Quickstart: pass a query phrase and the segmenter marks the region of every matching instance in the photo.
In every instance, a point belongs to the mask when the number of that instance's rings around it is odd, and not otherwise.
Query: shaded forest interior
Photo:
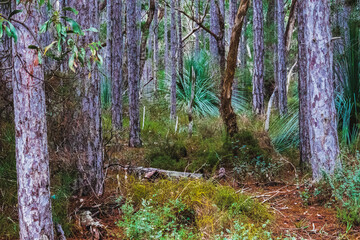
[[[360,0],[90,0],[85,1],[73,0],[3,0],[0,6],[0,239],[62,240],[67,239],[203,239],[220,240],[265,239],[358,239],[360,235],[360,69]]]

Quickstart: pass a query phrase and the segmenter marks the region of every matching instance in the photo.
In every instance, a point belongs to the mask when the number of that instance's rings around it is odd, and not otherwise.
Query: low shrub
[[[210,181],[182,179],[174,181],[166,180],[160,180],[156,182],[143,182],[132,178],[128,178],[125,183],[122,183],[124,193],[127,199],[127,205],[123,206],[124,218],[117,224],[123,229],[127,238],[132,239],[155,239],[155,235],[160,239],[169,239],[164,236],[174,236],[175,239],[199,239],[203,236],[215,236],[227,231],[237,231],[235,227],[236,221],[240,224],[252,224],[254,229],[257,228],[261,229],[263,224],[274,218],[266,206],[246,195],[237,192],[233,188],[216,184]],[[178,237],[181,232],[186,232],[186,236],[192,236],[189,238],[180,238]],[[141,227],[136,228],[136,224]]]

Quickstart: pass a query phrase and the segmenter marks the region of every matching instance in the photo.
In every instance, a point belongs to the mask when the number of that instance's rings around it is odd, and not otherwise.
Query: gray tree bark
[[[236,14],[237,14],[238,0],[229,0],[229,25],[228,38],[230,41],[232,29],[234,25]]]
[[[128,73],[129,95],[129,108],[130,126],[129,147],[137,147],[141,146],[140,131],[139,99],[139,68],[138,48],[139,38],[138,30],[137,25],[137,0],[126,0],[127,14],[127,39],[128,61]]]
[[[47,137],[46,110],[44,83],[44,71],[43,66],[39,63],[37,50],[27,48],[30,45],[38,46],[40,41],[39,30],[40,14],[37,13],[37,2],[24,5],[20,2],[16,9],[21,9],[24,11],[12,17],[18,22],[13,22],[18,30],[18,43],[14,44],[13,55],[17,56],[14,60],[14,72],[13,87],[15,122],[16,157],[17,165],[18,195],[19,224],[20,230],[20,239],[54,239],[52,216],[51,212],[49,158]],[[25,26],[31,26],[31,34]],[[24,25],[16,23],[22,22]]]
[[[217,5],[217,0],[210,0],[210,32],[211,30],[214,34],[218,35],[220,31],[219,27],[219,23]],[[210,35],[210,52],[213,57],[217,61],[219,61],[219,52],[217,40],[215,37]]]
[[[299,0],[298,5],[298,59],[299,69],[298,67],[299,75],[298,87],[299,95],[299,137],[300,141],[299,145],[300,155],[300,164],[303,168],[310,163],[310,147],[309,130],[309,126],[307,121],[309,118],[308,111],[309,107],[308,104],[307,75],[307,62],[306,53],[307,48],[305,44],[306,37],[305,34],[306,18],[304,6],[305,2],[301,0]]]
[[[262,0],[254,0],[253,3],[253,10],[254,8],[253,17],[254,43],[254,64],[253,87],[253,110],[255,114],[260,115],[264,114],[264,90],[263,92],[264,86],[264,33],[263,24],[264,20],[263,11],[263,5]]]
[[[176,37],[176,24],[175,15],[176,17],[175,8],[175,1],[171,1],[171,92],[170,96],[171,100],[170,105],[171,103],[170,112],[170,118],[175,121],[176,115],[176,83],[177,79],[176,66],[176,44],[177,46]]]
[[[90,70],[86,64],[79,71],[79,77],[81,85],[81,117],[82,122],[80,135],[82,133],[80,151],[84,152],[83,156],[79,158],[78,165],[81,178],[81,195],[87,195],[94,194],[99,195],[103,194],[104,179],[103,168],[103,148],[102,139],[101,116],[101,99],[100,80],[97,63],[93,62]],[[74,17],[83,30],[92,27],[99,29],[100,25],[99,20],[99,0],[86,0],[88,1],[70,0],[69,5],[79,11],[79,14]],[[99,41],[99,37],[97,33],[91,32],[86,32],[84,36],[81,37],[80,43],[85,49],[88,44]],[[86,53],[89,57],[91,53],[88,48]]]
[[[339,149],[337,130],[337,126],[336,111],[334,102],[333,71],[333,55],[331,47],[330,8],[327,0],[312,0],[310,1],[300,0],[299,10],[301,18],[299,23],[304,25],[298,28],[304,32],[301,35],[305,51],[303,57],[300,67],[302,68],[299,72],[306,71],[306,79],[302,74],[301,82],[307,86],[306,91],[306,104],[300,104],[300,107],[305,107],[308,112],[304,119],[309,128],[308,137],[309,135],[309,153],[313,174],[313,180],[321,180],[323,171],[328,174],[333,174],[336,167],[340,167],[340,162],[338,161]]]
[[[199,30],[195,32],[195,53],[198,54],[199,54],[200,50],[200,31],[202,30]],[[195,10],[196,18],[199,19],[200,17],[200,0],[196,0],[195,3]]]
[[[159,66],[159,39],[158,41],[159,19],[158,15],[159,13],[159,6],[157,1],[156,0],[155,5],[154,23],[154,69],[154,91],[156,92],[158,88],[158,83],[157,74]]]
[[[122,0],[108,0],[108,10],[110,13],[108,24],[111,26],[108,33],[108,55],[110,55],[110,60],[108,63],[108,67],[111,69],[108,73],[111,78],[112,86],[112,126],[114,130],[122,129],[123,123],[123,103],[122,99],[123,93],[123,73],[122,69],[123,57],[123,40],[122,17]]]
[[[164,58],[165,72],[165,76],[168,76],[169,74],[169,61],[167,60],[169,56],[169,48],[168,31],[168,10],[166,5],[163,7],[165,8],[164,13],[164,37],[165,51]]]
[[[182,25],[181,12],[179,11],[177,11],[178,21],[178,47],[177,51],[178,53],[178,69],[179,75],[182,79],[183,77],[183,55],[184,55],[183,51],[182,34]],[[181,6],[182,0],[177,0],[177,8],[181,10]]]
[[[285,20],[284,15],[284,0],[276,0],[276,10],[277,42],[277,61],[276,70],[277,78],[278,100],[280,115],[283,115],[287,113],[287,105],[286,76],[285,44],[285,29],[284,24]]]

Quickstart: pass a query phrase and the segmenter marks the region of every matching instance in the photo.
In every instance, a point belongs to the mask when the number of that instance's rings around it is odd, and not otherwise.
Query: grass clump
[[[142,182],[133,178],[127,180],[127,183],[123,184],[127,202],[122,208],[124,215],[123,219],[117,224],[124,230],[124,235],[129,239],[170,239],[165,236],[170,236],[175,239],[199,239],[211,236],[214,240],[216,235],[221,236],[221,232],[239,234],[242,228],[237,228],[236,224],[244,224],[250,226],[257,231],[261,231],[263,224],[272,219],[272,215],[266,206],[246,195],[238,193],[233,188],[216,184],[210,181],[185,179],[174,181],[166,180],[162,180],[155,182]],[[134,226],[141,226],[137,228]]]

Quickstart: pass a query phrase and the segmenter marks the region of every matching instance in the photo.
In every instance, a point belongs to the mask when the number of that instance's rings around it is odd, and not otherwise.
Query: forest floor
[[[239,192],[246,194],[269,206],[275,217],[270,225],[270,229],[274,238],[278,237],[281,239],[360,239],[360,228],[356,228],[352,227],[349,229],[337,219],[335,207],[330,207],[318,200],[309,198],[307,200],[306,195],[309,191],[304,184],[299,184],[293,171],[289,171],[283,181],[275,182],[249,182],[239,183],[230,177],[221,180],[219,184],[231,186]],[[107,170],[106,193],[100,198],[91,197],[87,198],[74,198],[71,202],[71,209],[75,216],[78,211],[89,210],[93,213],[94,218],[104,226],[104,230],[100,234],[106,235],[105,239],[119,239],[122,230],[116,224],[121,217],[120,205],[124,204],[124,200],[117,202],[118,196],[122,194],[119,185],[119,176],[124,177],[123,172],[121,174],[119,169]],[[78,231],[75,237],[67,239],[89,239],[92,235],[89,229],[81,228],[80,219],[78,216],[76,222]],[[126,149],[127,153],[137,157],[132,159],[137,159],[133,164],[142,164],[138,161],[143,155],[143,150]],[[118,163],[123,164],[121,158]]]

